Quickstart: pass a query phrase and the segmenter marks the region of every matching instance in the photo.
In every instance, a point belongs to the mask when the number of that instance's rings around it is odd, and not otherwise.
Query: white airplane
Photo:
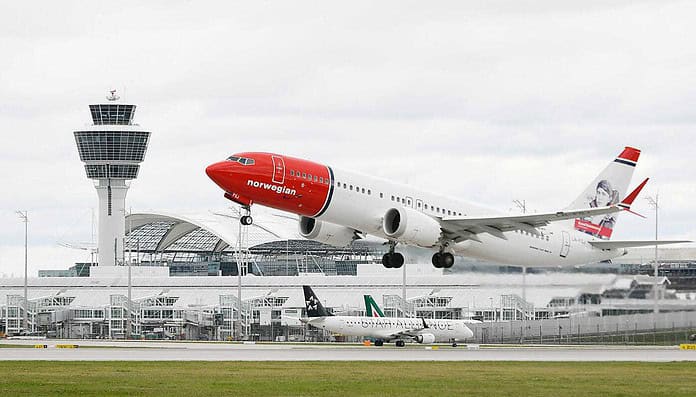
[[[407,340],[423,344],[430,344],[438,342],[446,342],[451,343],[453,347],[457,347],[457,342],[471,338],[474,334],[466,324],[479,321],[464,320],[429,319],[419,318],[399,318],[356,316],[335,316],[327,311],[309,286],[303,286],[306,306],[307,317],[299,320],[314,327],[349,336],[355,336],[370,337],[375,339],[374,346],[381,346],[386,342],[395,342],[396,347],[404,347]]]
[[[578,265],[608,260],[627,254],[626,248],[685,242],[689,241],[609,241],[620,211],[630,211],[630,206],[646,183],[647,179],[626,196],[627,189],[640,154],[638,149],[626,147],[565,209],[553,212],[517,215],[505,215],[477,205],[376,177],[346,171],[309,161],[272,153],[249,152],[232,155],[227,160],[210,165],[205,173],[225,191],[225,197],[241,205],[247,213],[239,219],[244,224],[251,224],[251,205],[257,204],[293,213],[298,215],[301,236],[335,246],[345,246],[369,233],[389,241],[389,251],[381,259],[386,268],[400,268],[404,262],[404,256],[394,250],[398,243],[433,249],[432,264],[439,268],[450,268],[454,263],[454,254],[520,266],[549,267]]]

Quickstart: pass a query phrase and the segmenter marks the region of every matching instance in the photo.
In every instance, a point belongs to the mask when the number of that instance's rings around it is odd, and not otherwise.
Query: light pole
[[[24,302],[23,325],[24,332],[28,331],[28,265],[28,211],[20,211],[16,211],[16,212],[25,224],[25,232],[24,241],[25,245],[24,266]]]
[[[237,325],[235,331],[238,331],[236,335],[235,335],[240,342],[243,338],[242,316],[241,312],[242,308],[242,276],[241,278],[242,270],[242,224],[240,220],[238,223],[238,234],[237,261],[237,269],[238,273],[237,278]],[[239,210],[239,215],[241,220],[241,210]]]
[[[407,317],[407,313],[406,315],[407,310],[406,291],[406,266],[404,263],[403,267],[402,280],[402,313],[403,317]]]
[[[513,202],[522,212],[524,214],[526,214],[526,200],[520,200],[515,199]]]
[[[659,313],[658,292],[658,247],[656,243],[655,247],[654,258],[654,292],[653,290],[654,298],[654,307],[653,309],[654,313]],[[655,240],[658,241],[658,221],[659,199],[659,193],[656,193],[654,197],[648,196],[646,199],[648,200],[649,204],[655,211]]]

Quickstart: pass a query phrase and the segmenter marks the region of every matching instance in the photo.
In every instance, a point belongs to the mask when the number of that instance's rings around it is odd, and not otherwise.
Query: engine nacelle
[[[387,211],[383,219],[383,229],[386,235],[395,240],[417,246],[429,248],[438,244],[441,234],[440,224],[434,219],[427,215],[407,207],[401,207],[399,208],[392,208]]]
[[[359,237],[354,229],[330,223],[317,220],[313,218],[301,216],[299,223],[299,233],[305,238],[338,247],[344,247],[350,244]]]
[[[426,344],[431,344],[435,342],[435,336],[432,334],[426,333],[428,334],[424,334],[416,335],[415,340],[417,343]]]

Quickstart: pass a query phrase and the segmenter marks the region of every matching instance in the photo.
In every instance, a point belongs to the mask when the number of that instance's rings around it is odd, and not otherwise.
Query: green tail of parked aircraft
[[[383,312],[374,300],[371,295],[364,295],[365,306],[366,310],[366,317],[385,317]]]

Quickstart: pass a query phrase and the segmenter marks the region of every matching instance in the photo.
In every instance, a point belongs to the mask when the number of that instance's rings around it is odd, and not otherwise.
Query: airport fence
[[[638,314],[596,317],[578,317],[520,321],[490,322],[472,325],[475,343],[491,343],[514,344],[520,343],[545,344],[657,344],[670,345],[687,342],[696,332],[696,311]]]

